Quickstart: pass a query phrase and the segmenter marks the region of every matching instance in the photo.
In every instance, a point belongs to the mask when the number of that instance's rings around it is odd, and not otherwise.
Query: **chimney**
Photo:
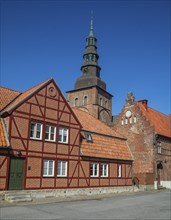
[[[148,100],[144,99],[144,100],[137,101],[139,102],[144,106],[147,111],[148,107]]]

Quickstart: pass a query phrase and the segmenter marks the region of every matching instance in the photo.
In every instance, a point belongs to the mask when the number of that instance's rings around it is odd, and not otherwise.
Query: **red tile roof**
[[[167,137],[171,137],[171,116],[168,116],[153,109],[149,107],[146,108],[141,102],[137,102],[137,104],[141,110],[143,114],[151,124],[153,126],[154,126],[155,131],[159,134]]]
[[[17,91],[3,87],[0,87],[0,110],[1,110],[14,100],[17,96],[18,97],[21,93]]]
[[[83,127],[82,129],[82,135],[83,137],[81,145],[82,155],[85,156],[103,158],[113,159],[124,160],[133,160],[133,159],[128,146],[127,147],[126,139],[121,135],[117,132],[111,129],[105,124],[100,121],[88,113],[84,111],[74,108],[73,109],[73,110],[76,116],[77,116]],[[87,141],[84,136],[84,132],[83,131],[89,131],[91,134],[93,141],[94,142],[87,142]]]
[[[9,141],[8,138],[7,133],[4,122],[2,118],[0,118],[0,147],[9,147],[10,143],[9,145]]]
[[[100,134],[103,134],[120,138],[127,139],[124,136],[112,129],[108,126],[88,113],[82,110],[76,108],[72,108],[74,112],[78,118],[83,127],[83,130],[85,130],[93,132]]]
[[[7,106],[6,107],[2,112],[1,114],[3,114],[3,113],[12,111],[13,109],[19,105],[25,100],[28,98],[35,92],[39,89],[43,87],[46,84],[52,80],[51,78],[37,85],[26,91],[22,93],[12,102]]]

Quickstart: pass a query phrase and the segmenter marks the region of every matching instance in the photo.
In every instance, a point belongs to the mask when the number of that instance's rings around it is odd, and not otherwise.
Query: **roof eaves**
[[[96,85],[91,85],[93,86],[82,87],[84,88],[79,88],[67,91],[66,92],[66,93],[70,93],[82,90],[91,89],[89,88],[98,87],[96,88],[100,89],[111,96],[112,97],[114,96],[108,92],[100,87]]]
[[[89,155],[85,155],[81,152],[83,154],[79,155],[82,157],[95,158],[100,158],[106,160],[119,161],[124,161],[122,160],[127,161],[132,161],[130,162],[134,161],[130,159],[124,159],[116,158],[112,157],[114,158],[111,157],[107,158],[108,157],[97,156],[91,155],[93,156]]]
[[[3,128],[6,140],[7,144],[7,146],[4,147],[7,147],[7,148],[10,147],[10,143],[7,131],[5,123],[5,121],[2,117],[1,119]],[[0,146],[2,147],[5,148],[3,147],[5,146]]]

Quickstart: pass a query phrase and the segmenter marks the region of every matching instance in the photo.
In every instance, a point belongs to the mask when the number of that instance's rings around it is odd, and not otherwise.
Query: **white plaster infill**
[[[171,189],[171,181],[160,181],[160,185],[168,189]]]

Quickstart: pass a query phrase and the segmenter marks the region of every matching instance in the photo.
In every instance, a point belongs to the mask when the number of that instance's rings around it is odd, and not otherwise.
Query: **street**
[[[75,220],[80,219],[128,219],[132,220],[137,219],[144,219],[148,220],[152,219],[157,220],[170,220],[171,218],[171,191],[157,191],[155,192],[148,192],[134,193],[127,195],[115,195],[111,197],[105,198],[76,201],[59,202],[46,204],[16,205],[18,206],[5,207],[1,207],[0,212],[0,219],[3,220],[8,219],[15,220],[36,219],[34,220],[44,219],[48,220],[57,219],[71,219]]]

